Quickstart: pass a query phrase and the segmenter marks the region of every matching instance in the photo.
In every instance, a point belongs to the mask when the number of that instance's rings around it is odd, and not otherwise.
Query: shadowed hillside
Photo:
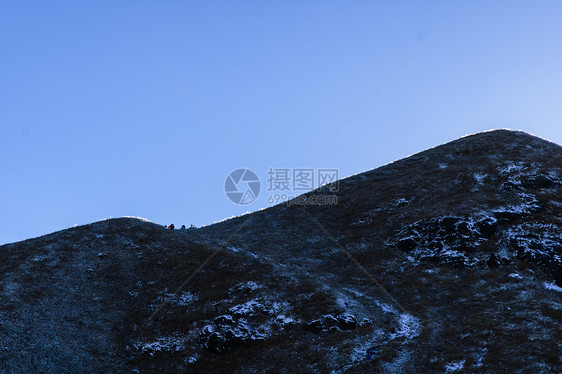
[[[282,372],[325,373],[451,371],[460,370],[483,373],[505,371],[544,373],[562,371],[562,173],[562,147],[522,132],[498,130],[468,136],[305,194],[309,202],[321,194],[337,197],[336,205],[316,205],[291,202],[199,229],[169,230],[150,222],[131,218],[111,219],[0,247],[0,372]]]

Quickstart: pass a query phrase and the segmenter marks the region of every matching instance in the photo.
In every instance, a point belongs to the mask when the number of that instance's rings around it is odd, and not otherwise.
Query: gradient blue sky
[[[267,206],[267,192],[251,205],[240,207],[227,200],[222,187],[229,171],[241,167],[251,168],[265,181],[268,167],[338,168],[341,177],[373,168],[464,135],[493,128],[519,128],[562,145],[562,1],[329,2],[325,1],[234,2],[124,1],[71,2],[67,1],[0,1],[0,243],[11,242],[110,217],[141,216],[162,224],[205,224]],[[252,155],[248,156],[166,75],[150,56],[164,66]],[[312,152],[413,52],[412,58],[313,157]]]

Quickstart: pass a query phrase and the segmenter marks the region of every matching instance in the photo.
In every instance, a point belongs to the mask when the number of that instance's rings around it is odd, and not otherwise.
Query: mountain
[[[0,371],[10,373],[39,372],[200,372],[235,373],[494,372],[562,373],[562,150],[560,146],[522,132],[497,130],[467,136],[384,166],[327,185],[283,204],[198,229],[172,230],[145,220],[132,218],[111,219],[0,247]]]

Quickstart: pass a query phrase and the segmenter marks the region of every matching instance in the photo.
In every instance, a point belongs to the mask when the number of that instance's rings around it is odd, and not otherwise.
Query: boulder
[[[500,266],[500,262],[496,256],[495,254],[491,254],[491,255],[487,261],[486,262],[489,268],[496,268]]]
[[[541,174],[536,174],[521,182],[522,187],[526,189],[551,188],[560,186],[560,182],[551,177],[547,175]]]

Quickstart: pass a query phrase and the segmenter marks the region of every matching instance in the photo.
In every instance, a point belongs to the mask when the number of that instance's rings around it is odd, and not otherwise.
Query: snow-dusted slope
[[[502,130],[472,135],[341,181],[338,192],[326,187],[307,194],[335,194],[338,205],[281,205],[199,229],[171,231],[152,223],[131,218],[108,220],[0,247],[0,371],[13,372],[332,372],[495,372],[507,370],[518,372],[561,372],[562,302],[560,289],[562,245],[562,147],[524,133]]]

